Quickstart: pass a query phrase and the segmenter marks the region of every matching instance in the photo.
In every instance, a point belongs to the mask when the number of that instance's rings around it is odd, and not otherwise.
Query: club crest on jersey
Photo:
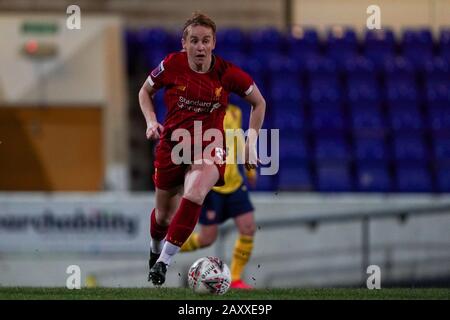
[[[151,76],[155,78],[159,76],[164,70],[163,61],[161,61],[159,65],[151,72]]]
[[[223,88],[221,87],[217,88],[216,87],[214,91],[215,97],[215,99],[218,100],[220,99],[222,92]]]

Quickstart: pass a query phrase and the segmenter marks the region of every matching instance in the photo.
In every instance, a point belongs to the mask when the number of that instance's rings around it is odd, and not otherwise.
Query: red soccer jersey
[[[219,57],[213,55],[213,66],[207,73],[200,73],[193,71],[189,66],[186,52],[171,53],[152,71],[147,80],[152,87],[156,89],[165,88],[164,97],[165,104],[168,109],[167,115],[163,125],[164,130],[160,139],[170,145],[175,145],[176,141],[170,142],[172,133],[175,129],[182,128],[187,129],[194,138],[194,121],[202,121],[202,132],[213,127],[223,132],[223,123],[229,94],[233,92],[243,97],[251,93],[253,89],[253,79],[245,72],[231,63],[226,61]],[[205,146],[211,142],[207,141],[201,145]]]

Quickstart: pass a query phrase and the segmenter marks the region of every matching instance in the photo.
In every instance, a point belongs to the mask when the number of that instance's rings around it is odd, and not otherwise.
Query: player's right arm
[[[139,98],[140,106],[147,124],[146,135],[147,139],[159,139],[164,128],[157,120],[155,112],[155,106],[153,98],[155,94],[158,90],[167,86],[173,84],[173,70],[176,70],[176,61],[175,54],[168,54],[149,75],[141,88],[139,92]]]
[[[153,97],[157,90],[151,86],[147,79],[142,86],[139,92],[139,99],[140,107],[146,121],[147,126],[146,131],[146,137],[151,140],[155,140],[160,138],[160,134],[163,130],[163,126],[159,123],[158,123],[155,112],[155,107]]]

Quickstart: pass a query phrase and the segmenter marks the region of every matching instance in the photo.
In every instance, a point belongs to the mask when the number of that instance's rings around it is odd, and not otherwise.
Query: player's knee
[[[158,209],[157,212],[156,217],[156,221],[159,225],[163,226],[167,226],[170,224],[171,216],[169,212],[165,210],[162,210]]]
[[[192,202],[199,204],[203,204],[203,202],[206,196],[206,194],[205,194],[199,190],[189,190],[184,193],[183,197],[187,199]]]
[[[242,235],[249,236],[254,236],[254,235],[256,231],[256,227],[254,223],[245,223],[240,226],[239,230]]]
[[[217,232],[210,232],[203,234],[202,237],[201,245],[202,247],[206,247],[210,246],[214,243],[217,238]]]

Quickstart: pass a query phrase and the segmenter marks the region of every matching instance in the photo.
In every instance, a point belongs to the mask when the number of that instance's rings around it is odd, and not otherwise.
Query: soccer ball
[[[225,294],[229,289],[231,282],[231,274],[228,266],[220,259],[216,257],[209,256],[198,259],[194,262],[190,268],[188,274],[188,283],[190,288],[197,293],[205,293],[221,295]]]

